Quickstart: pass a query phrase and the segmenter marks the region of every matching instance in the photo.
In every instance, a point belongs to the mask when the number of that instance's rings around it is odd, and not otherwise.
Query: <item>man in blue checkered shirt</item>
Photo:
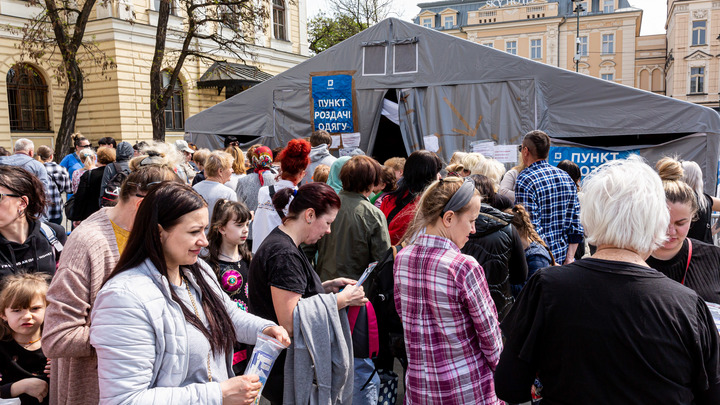
[[[526,167],[517,177],[515,188],[515,198],[517,204],[522,204],[528,212],[536,231],[546,242],[558,264],[568,264],[572,262],[579,242],[583,240],[583,229],[579,219],[579,205],[576,185],[565,171],[551,165],[547,162],[550,146],[550,140],[547,134],[538,130],[527,133],[521,146],[522,160]]]

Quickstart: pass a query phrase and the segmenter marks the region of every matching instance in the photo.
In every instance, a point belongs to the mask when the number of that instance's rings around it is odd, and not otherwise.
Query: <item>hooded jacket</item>
[[[117,173],[116,166],[119,166],[120,171],[125,170],[129,170],[129,160],[133,157],[134,153],[132,146],[129,142],[124,141],[117,144],[116,155],[116,162],[106,165],[104,171],[102,179],[99,198],[101,198],[107,184],[113,176]]]
[[[312,181],[312,177],[316,168],[320,165],[324,165],[331,166],[338,159],[333,156],[329,152],[327,144],[322,144],[311,148],[309,156],[311,162],[306,169],[306,173],[302,181],[302,185]]]
[[[461,250],[465,254],[473,256],[480,264],[484,270],[490,292],[498,313],[498,317],[501,322],[514,303],[514,299],[511,290],[511,284],[521,284],[526,280],[527,272],[524,249],[518,232],[511,224],[512,215],[497,210],[486,204],[482,204],[480,213],[475,222],[476,233],[470,235],[469,240]]]
[[[43,272],[51,275],[55,275],[57,255],[52,246],[41,230],[40,222],[36,220],[29,222],[29,231],[28,236],[23,243],[18,243],[7,240],[4,236],[0,235],[0,280],[3,280],[6,276],[20,272]],[[57,238],[63,245],[67,238],[65,231],[62,226],[51,223],[47,223],[55,232]]]

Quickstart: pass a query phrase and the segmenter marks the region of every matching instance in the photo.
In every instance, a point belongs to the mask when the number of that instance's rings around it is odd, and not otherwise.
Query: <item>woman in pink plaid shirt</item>
[[[426,229],[412,244],[398,253],[394,266],[395,304],[403,323],[408,360],[408,367],[405,380],[406,387],[405,404],[501,404],[495,393],[493,375],[503,345],[496,312],[482,268],[475,259],[460,252],[470,234],[475,232],[474,224],[481,206],[481,199],[472,182],[453,177],[432,183],[422,196],[414,219],[405,236],[406,241],[418,234],[421,229]]]

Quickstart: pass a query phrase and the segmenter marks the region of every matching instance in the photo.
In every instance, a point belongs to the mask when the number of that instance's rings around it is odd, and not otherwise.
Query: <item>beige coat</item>
[[[55,404],[70,405],[97,404],[99,399],[97,367],[97,358],[89,340],[90,311],[103,282],[114,268],[120,257],[112,225],[104,208],[92,215],[81,223],[68,238],[61,256],[58,269],[52,281],[47,295],[48,305],[45,316],[42,340],[42,348],[45,355],[52,360],[51,380],[49,395],[51,405]]]

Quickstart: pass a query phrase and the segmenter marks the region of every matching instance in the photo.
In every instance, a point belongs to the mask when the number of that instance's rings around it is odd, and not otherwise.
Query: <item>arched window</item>
[[[29,65],[25,64],[17,64],[8,71],[7,78],[8,101],[10,120],[10,128],[14,131],[50,131],[48,107],[48,89],[43,79],[38,72]]]
[[[178,79],[174,86],[172,94],[165,107],[165,118],[166,130],[180,130],[184,129],[184,110],[182,85],[178,77]],[[162,71],[162,83],[164,88],[168,87],[170,80],[170,72],[166,71]]]
[[[285,13],[285,7],[284,0],[273,0],[273,24],[274,38],[280,40],[287,40],[286,34]]]

